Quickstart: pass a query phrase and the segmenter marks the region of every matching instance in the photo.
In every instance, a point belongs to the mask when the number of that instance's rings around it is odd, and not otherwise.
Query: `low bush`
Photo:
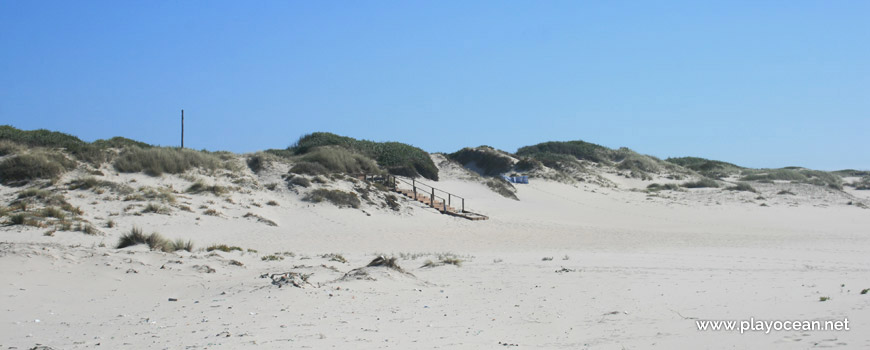
[[[416,147],[396,142],[377,142],[350,138],[329,133],[318,132],[303,136],[290,149],[296,155],[308,154],[318,147],[327,146],[338,146],[355,152],[375,161],[380,167],[395,175],[412,176],[421,176],[433,180],[438,180],[438,170],[428,153]],[[314,175],[317,173],[308,173]]]
[[[654,183],[647,186],[647,190],[650,191],[654,192],[663,190],[667,190],[676,191],[680,190],[680,186],[672,183],[664,184],[663,184]]]
[[[718,188],[720,187],[719,183],[715,180],[708,178],[703,178],[697,181],[683,183],[681,186],[687,188]]]
[[[742,191],[755,193],[759,192],[757,190],[747,183],[743,182],[741,182],[736,185],[732,186],[726,188],[726,190],[735,191]]]
[[[606,147],[583,141],[571,141],[561,142],[557,141],[540,143],[535,145],[522,147],[517,151],[517,155],[524,156],[529,156],[537,159],[542,154],[553,154],[568,155],[580,160],[587,160],[595,162],[604,162],[609,160],[612,150]]]
[[[338,190],[331,190],[322,188],[313,190],[306,194],[302,199],[305,201],[316,203],[327,201],[339,207],[346,206],[354,208],[359,208],[361,203],[356,193],[351,193]]]
[[[306,177],[300,176],[292,176],[294,177],[290,177],[287,181],[289,187],[298,186],[305,188],[307,188],[311,186],[311,181],[309,181]]]
[[[513,167],[513,161],[508,156],[501,154],[496,150],[486,146],[482,146],[477,148],[464,148],[456,152],[447,155],[448,158],[457,162],[465,166],[470,166],[472,165],[480,171],[482,175],[489,176],[493,176],[505,173],[511,171]]]
[[[186,192],[189,193],[198,194],[204,192],[208,192],[218,196],[219,196],[229,191],[225,187],[217,185],[208,185],[201,181],[198,181],[193,184],[187,188]]]
[[[212,245],[206,248],[206,251],[210,252],[216,250],[224,252],[240,251],[244,251],[241,247],[235,246],[229,246],[225,244],[221,244],[219,245]]]

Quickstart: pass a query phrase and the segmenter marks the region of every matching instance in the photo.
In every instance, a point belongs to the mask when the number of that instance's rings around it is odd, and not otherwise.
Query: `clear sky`
[[[163,146],[179,144],[179,110],[185,109],[188,147],[241,152],[287,147],[306,132],[327,131],[364,139],[410,143],[431,152],[451,152],[465,146],[489,145],[506,150],[550,140],[583,140],[611,147],[624,146],[659,157],[694,155],[755,167],[804,166],[821,169],[870,169],[870,1],[182,1],[44,1],[0,0],[0,123],[26,129],[46,128],[73,134],[87,141],[119,135]]]

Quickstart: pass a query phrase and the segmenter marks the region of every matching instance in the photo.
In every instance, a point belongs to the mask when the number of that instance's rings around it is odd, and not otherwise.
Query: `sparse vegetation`
[[[739,182],[739,183],[733,186],[727,187],[726,190],[733,191],[742,191],[747,192],[758,193],[758,191],[750,185],[747,183],[743,182]]]
[[[693,170],[706,177],[717,179],[722,178],[739,173],[743,168],[734,164],[720,161],[694,157],[682,157],[678,158],[668,158],[664,161],[679,165],[685,168]]]
[[[278,202],[277,202],[273,200],[269,200],[266,204],[270,206],[277,206],[279,205]]]
[[[665,190],[675,191],[679,191],[681,189],[679,185],[673,184],[671,183],[665,184],[654,183],[647,186],[647,190],[651,192],[655,192]]]
[[[278,255],[273,255],[268,255],[261,257],[261,260],[264,261],[279,261],[284,260],[284,256]]]
[[[514,199],[515,200],[519,200],[515,193],[515,188],[510,183],[505,180],[501,178],[490,178],[486,180],[486,184],[490,189],[506,198]]]
[[[336,262],[343,263],[343,264],[348,262],[347,261],[341,254],[331,253],[327,253],[329,254],[325,254],[321,255],[321,258]]]
[[[302,199],[305,201],[316,203],[327,201],[339,207],[346,206],[354,208],[359,208],[361,203],[359,197],[354,193],[345,192],[340,190],[331,190],[322,188],[313,190],[306,194]]]
[[[777,193],[779,195],[794,195],[796,194],[788,190],[782,190]]]
[[[221,216],[221,213],[218,211],[214,209],[208,209],[204,211],[203,212],[204,215],[213,216]]]
[[[171,213],[171,210],[167,207],[152,203],[148,203],[142,210],[141,213],[146,214],[144,213],[149,213],[162,214],[167,215]]]
[[[198,181],[193,184],[187,188],[186,192],[196,194],[207,192],[214,194],[215,196],[219,196],[229,191],[225,187],[217,185],[208,185],[201,181]]]
[[[861,295],[865,295],[869,293],[867,292],[870,292],[870,288],[864,288],[866,289],[862,289],[860,293]]]
[[[717,181],[709,178],[703,178],[696,181],[684,183],[680,186],[688,188],[717,188],[720,186]]]
[[[842,190],[842,179],[834,173],[793,167],[789,168],[773,169],[765,169],[746,171],[749,173],[741,178],[741,181],[772,181],[776,180],[810,184],[821,186],[826,186],[835,189]]]
[[[206,251],[209,252],[216,250],[224,252],[240,251],[244,251],[241,247],[235,246],[229,246],[225,244],[221,244],[219,245],[212,245],[206,248]]]
[[[189,242],[185,245],[178,246],[173,242],[167,240],[158,233],[144,234],[141,228],[133,227],[130,232],[123,235],[120,238],[116,248],[120,249],[141,244],[146,244],[150,248],[148,249],[166,252],[173,252],[177,250],[184,250],[186,246],[192,247],[192,243]]]
[[[820,297],[819,300],[820,302],[824,302],[830,300],[830,297],[824,296]]]

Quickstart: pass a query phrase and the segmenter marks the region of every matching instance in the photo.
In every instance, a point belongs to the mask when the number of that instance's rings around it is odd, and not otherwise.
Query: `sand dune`
[[[60,230],[47,237],[45,228],[17,225],[0,228],[3,312],[0,318],[0,347],[28,349],[40,344],[56,349],[123,348],[199,349],[214,348],[500,348],[504,347],[584,349],[759,348],[784,349],[825,347],[870,348],[870,295],[862,295],[870,268],[870,211],[846,202],[862,199],[866,191],[838,191],[812,185],[773,183],[757,185],[758,193],[702,189],[649,193],[641,190],[652,181],[667,182],[662,178],[643,181],[604,171],[597,175],[616,185],[534,179],[527,185],[514,185],[518,201],[494,193],[476,174],[433,154],[441,174],[436,186],[464,196],[469,207],[491,218],[475,222],[444,215],[400,196],[398,212],[379,204],[387,193],[377,191],[358,209],[301,201],[307,189],[287,188],[281,178],[288,166],[278,163],[258,174],[247,172],[248,183],[205,173],[193,176],[120,174],[106,168],[104,180],[136,187],[165,188],[174,193],[175,202],[125,200],[111,192],[49,188],[83,211],[82,217],[100,229],[95,235]],[[754,332],[698,331],[696,320],[742,320],[751,318],[769,320],[808,320],[849,319],[852,331],[802,331]],[[142,245],[121,249],[113,248],[121,235],[135,226],[171,239],[192,240],[197,250],[168,253],[151,251]],[[184,193],[194,178],[236,189],[222,195]],[[378,255],[394,256],[407,274],[387,268],[365,266]],[[315,187],[350,189],[370,186],[353,178],[340,178]],[[14,201],[22,188],[2,186],[0,194],[7,203]],[[149,202],[167,206],[168,214],[141,213]],[[215,243],[242,248],[228,252],[199,250]],[[273,284],[275,273],[305,284]],[[63,184],[85,175],[72,171],[56,183]],[[459,265],[436,263],[445,257],[460,260]],[[796,195],[777,195],[786,188]]]

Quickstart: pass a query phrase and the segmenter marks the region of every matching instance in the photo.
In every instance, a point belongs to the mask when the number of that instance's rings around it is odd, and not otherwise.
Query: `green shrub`
[[[703,178],[697,181],[684,183],[680,186],[688,188],[719,188],[719,183],[713,179],[707,178]]]
[[[288,185],[293,186],[300,186],[306,188],[311,186],[311,182],[306,178],[301,176],[294,176],[290,178],[289,177],[288,181]]]
[[[295,164],[289,171],[291,173],[298,174],[315,175],[319,175],[328,174],[330,171],[324,166],[320,164],[302,161]]]
[[[792,167],[778,169],[768,169],[754,170],[741,178],[741,181],[771,181],[776,180],[803,183],[829,187],[835,189],[842,190],[842,178],[835,173]]]
[[[542,154],[553,154],[568,155],[581,160],[587,160],[595,162],[603,162],[608,160],[612,152],[609,148],[588,142],[579,141],[568,141],[562,142],[556,141],[540,143],[535,145],[522,147],[517,151],[517,155],[524,156],[529,156],[540,160],[538,157]]]
[[[358,140],[329,133],[317,132],[302,137],[289,150],[298,155],[307,154],[317,147],[326,146],[338,146],[358,153],[376,161],[379,166],[396,175],[413,176],[422,176],[427,179],[438,180],[438,170],[428,153],[416,147],[396,142],[376,142],[364,140]]]
[[[241,247],[235,246],[228,246],[225,244],[221,244],[219,245],[212,245],[206,248],[206,251],[210,252],[216,250],[224,252],[240,251],[244,251]]]
[[[757,193],[758,191],[752,187],[752,186],[747,183],[743,182],[741,182],[734,186],[727,187],[726,190],[735,191],[741,191]]]
[[[519,171],[530,171],[540,169],[543,167],[543,163],[541,161],[528,157],[523,157],[516,163],[515,168]]]
[[[340,190],[331,190],[322,188],[313,190],[306,194],[302,199],[305,201],[316,203],[327,201],[337,206],[348,206],[354,208],[359,208],[361,203],[357,195],[354,193],[345,192]]]
[[[212,154],[204,152],[185,149],[159,147],[147,148],[131,147],[125,149],[114,162],[114,168],[120,172],[129,173],[141,172],[153,176],[158,176],[164,173],[177,174],[182,173],[193,168],[201,168],[209,170],[213,170],[221,167],[221,162],[220,158]]]
[[[6,185],[38,179],[52,179],[56,178],[63,173],[69,170],[74,169],[76,165],[75,161],[69,160],[60,153],[42,152],[40,151],[21,154],[6,159],[0,162],[0,181]]]
[[[16,154],[24,150],[22,146],[17,143],[7,140],[0,140],[0,156],[3,156],[12,154]]]
[[[481,146],[477,148],[464,148],[454,153],[446,155],[447,157],[467,167],[472,164],[482,172],[482,175],[493,176],[508,172],[513,168],[513,162],[509,157],[501,154],[497,151],[493,149]]]
[[[23,225],[28,217],[25,214],[21,213],[17,214],[15,214],[10,216],[10,224],[13,225]]]
[[[673,183],[663,184],[654,183],[647,186],[648,191],[655,192],[663,190],[667,190],[676,191],[680,190],[680,185],[672,184]]]
[[[685,168],[693,170],[709,178],[723,178],[740,172],[743,168],[734,164],[720,161],[694,157],[681,157],[677,158],[668,158],[664,161],[679,165]]]
[[[102,163],[106,158],[106,152],[98,146],[85,142],[74,136],[63,133],[50,131],[43,129],[26,131],[18,129],[8,125],[4,125],[0,127],[0,140],[5,140],[32,147],[62,148],[79,160],[95,164]]]
[[[249,155],[246,162],[248,166],[254,173],[258,173],[264,169],[267,165],[272,163],[275,159],[277,157],[269,153],[261,152]]]
[[[198,181],[187,188],[186,192],[189,193],[198,194],[204,192],[208,192],[218,196],[219,196],[229,191],[225,187],[217,185],[208,185],[201,181]]]

